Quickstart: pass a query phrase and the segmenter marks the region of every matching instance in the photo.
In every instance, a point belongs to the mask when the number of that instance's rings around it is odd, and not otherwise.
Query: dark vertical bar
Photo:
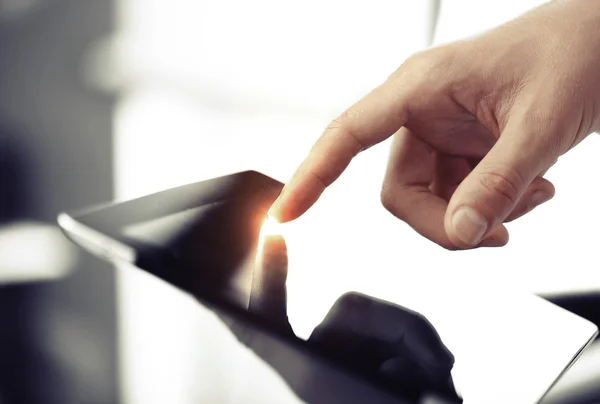
[[[112,126],[113,98],[90,90],[82,81],[82,57],[93,43],[111,34],[113,28],[114,0],[82,1],[76,0],[29,1],[30,7],[20,7],[10,14],[0,6],[0,144],[4,144],[5,157],[0,159],[0,226],[11,220],[29,219],[54,224],[57,212],[110,200],[113,194],[113,159]],[[117,331],[114,269],[110,266],[86,254],[71,275],[60,280],[3,286],[0,267],[0,402],[4,404],[29,403],[34,404],[109,403],[118,402]]]

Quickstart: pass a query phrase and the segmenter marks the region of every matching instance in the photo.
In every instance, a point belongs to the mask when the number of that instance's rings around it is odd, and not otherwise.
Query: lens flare
[[[259,236],[258,245],[258,249],[259,257],[264,251],[266,241],[276,239],[283,236],[281,230],[281,225],[273,217],[267,216],[263,222],[260,232]]]
[[[263,223],[261,230],[261,238],[263,238],[269,236],[281,235],[281,225],[277,222],[278,221],[270,216],[267,216],[267,217]]]

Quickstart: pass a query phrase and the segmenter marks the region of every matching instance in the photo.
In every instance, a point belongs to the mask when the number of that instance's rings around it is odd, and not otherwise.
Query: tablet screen
[[[75,216],[78,221],[111,240],[115,240],[134,251],[137,266],[186,291],[195,295],[211,294],[212,298],[223,299],[245,309],[248,303],[253,263],[255,256],[260,228],[270,206],[282,189],[283,184],[259,173],[247,171],[183,186],[132,200],[92,209]],[[85,241],[89,246],[89,240],[79,240],[80,244]]]
[[[405,324],[411,323],[415,314],[374,300],[363,300],[368,311],[361,317],[353,306],[355,298],[343,300],[352,306],[345,327],[359,326],[366,331],[363,321],[371,319],[375,328],[381,325],[383,335],[390,335],[393,340],[386,343],[369,334],[358,338],[356,333],[339,335],[339,314],[348,310],[333,310],[329,328],[320,328],[322,338],[303,341],[296,337],[287,320],[286,286],[287,262],[283,268],[285,272],[277,281],[278,293],[263,293],[256,271],[261,251],[261,229],[267,217],[267,211],[281,190],[282,184],[256,173],[241,173],[236,175],[171,190],[94,210],[78,217],[79,221],[134,249],[136,253],[136,266],[191,294],[218,314],[228,325],[235,335],[275,369],[301,398],[307,398],[309,402],[359,402],[404,403],[416,401],[421,394],[427,394],[431,402],[457,402],[430,395],[430,380],[412,378],[409,384],[404,377],[398,379],[394,369],[400,362],[404,366],[416,366],[418,361],[403,358],[394,351],[401,348],[402,336],[396,332]],[[265,311],[264,298],[276,296],[276,312],[283,315],[275,321],[271,311]],[[389,375],[396,375],[394,380],[380,378],[379,368],[388,358],[390,368],[386,370]],[[444,368],[440,384],[452,390],[449,369]],[[437,347],[435,331],[425,327],[423,335]],[[324,344],[332,339],[341,338],[350,344]],[[394,317],[395,321],[373,321],[383,315]],[[260,311],[254,310],[257,304],[263,306]],[[286,257],[285,239],[281,238]]]
[[[253,198],[244,196],[215,202],[156,218],[124,226],[122,230],[123,237],[135,241],[141,248],[152,256],[162,255],[164,260],[169,262],[167,271],[174,277],[169,280],[174,281],[176,276],[179,287],[183,287],[193,294],[202,295],[208,291],[219,299],[224,299],[243,308],[247,308],[252,278],[252,271],[255,260],[261,221],[267,215],[262,203],[256,203],[263,198]]]
[[[220,201],[179,212],[137,223],[126,225],[123,229],[123,236],[135,239],[148,245],[160,248],[171,241],[180,233],[181,229],[186,227],[191,223],[201,222],[208,219],[212,212],[218,209],[224,202]]]
[[[226,302],[243,311],[248,309],[252,284],[252,276],[261,227],[270,206],[280,191],[283,184],[257,173],[242,173],[169,190],[135,200],[111,205],[73,216],[78,223],[94,231],[94,237],[82,235],[77,242],[82,245],[115,240],[135,251],[134,265],[195,296],[210,296],[212,301]],[[434,290],[428,279],[433,269],[421,266],[417,272],[407,269],[411,281],[394,285],[394,295],[387,296],[386,300],[408,307],[424,315],[432,322],[456,358],[455,379],[464,398],[476,402],[514,402],[513,392],[529,403],[538,400],[596,334],[596,326],[533,296],[496,296],[488,290],[474,290],[468,286],[445,288],[442,281]],[[294,264],[317,271],[327,271],[333,264],[314,253],[316,245],[327,246],[327,253],[340,268],[356,268],[359,249],[354,249],[345,229],[340,226],[325,234],[311,233],[310,243],[301,244],[301,238],[288,240],[296,250]],[[332,370],[325,370],[302,349],[300,340],[286,340],[260,337],[269,352],[277,352],[272,358],[287,357],[281,352],[292,349],[294,357],[303,358],[304,366],[320,368],[315,374],[325,378]],[[389,237],[369,244],[368,257],[376,256],[393,270],[397,252],[397,237]],[[362,227],[368,235],[389,229],[390,236],[397,231],[397,222],[383,216],[369,216],[369,223]],[[282,371],[291,372],[291,379],[302,382],[304,375],[295,373],[300,367],[280,363]],[[318,228],[319,224],[308,218],[302,221],[303,226]],[[510,350],[490,349],[490,346],[511,346]],[[331,239],[344,241],[331,244]],[[444,272],[436,273],[440,280]]]

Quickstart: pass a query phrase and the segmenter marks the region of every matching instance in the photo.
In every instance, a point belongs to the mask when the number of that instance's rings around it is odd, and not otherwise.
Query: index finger
[[[280,222],[285,222],[293,220],[305,213],[318,199],[325,189],[337,179],[359,152],[385,140],[405,124],[407,117],[407,92],[400,88],[389,78],[385,83],[378,87],[332,122],[317,141],[285,187],[279,197],[270,210],[270,214]]]

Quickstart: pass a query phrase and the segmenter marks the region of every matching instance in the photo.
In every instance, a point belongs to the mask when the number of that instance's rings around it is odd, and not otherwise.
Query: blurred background
[[[249,403],[253,392],[271,388],[271,402],[285,402],[286,391],[269,386],[260,373],[247,374],[214,316],[180,293],[141,272],[112,267],[68,244],[54,225],[57,213],[115,199],[127,199],[182,184],[247,169],[257,170],[285,182],[329,121],[383,80],[411,54],[430,45],[472,35],[514,17],[543,1],[407,0],[306,0],[302,2],[222,0],[0,0],[0,403]],[[311,269],[290,273],[290,313],[300,334],[307,335],[323,315],[323,307],[347,290],[359,288],[375,296],[394,294],[394,282],[377,282],[380,273],[388,277],[401,248],[403,268],[442,267],[458,279],[481,280],[498,289],[515,288],[543,295],[598,323],[597,295],[600,285],[595,249],[600,216],[591,215],[600,201],[600,193],[593,185],[600,167],[598,138],[592,136],[547,174],[559,190],[554,201],[508,227],[514,236],[507,248],[455,256],[419,238],[404,226],[399,246],[388,256],[377,257],[365,275],[364,267],[335,269],[320,278],[324,286],[311,292],[311,302],[300,304],[302,285],[312,284],[316,275]],[[362,212],[380,212],[379,191],[387,154],[386,143],[363,153],[326,196],[321,205],[338,208],[326,220],[342,224],[351,218],[356,235],[369,217]],[[593,346],[553,391],[547,402],[597,402],[600,398],[600,350]],[[397,283],[406,274],[398,270]]]

